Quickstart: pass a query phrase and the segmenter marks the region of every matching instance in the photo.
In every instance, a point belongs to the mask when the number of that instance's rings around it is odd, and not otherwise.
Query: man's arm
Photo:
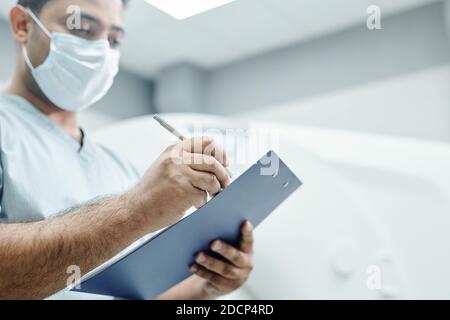
[[[83,273],[89,272],[109,259],[150,230],[145,230],[142,225],[142,217],[127,210],[128,207],[124,196],[99,202],[74,211],[64,216],[40,222],[24,224],[6,225],[0,225],[0,299],[40,299],[45,298],[66,287],[68,266],[78,265]]]

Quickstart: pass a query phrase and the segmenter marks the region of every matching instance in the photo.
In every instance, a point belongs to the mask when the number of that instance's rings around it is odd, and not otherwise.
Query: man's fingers
[[[191,205],[194,207],[198,209],[202,207],[207,203],[208,197],[207,193],[204,191],[199,189],[192,185],[191,192],[192,192],[192,196],[191,197],[192,201]]]
[[[203,154],[203,150],[207,147],[206,146],[214,142],[212,138],[204,136],[200,137],[196,137],[184,140],[182,143],[183,149],[184,150],[190,153],[198,153]]]
[[[213,140],[213,142],[207,145],[206,146],[203,152],[203,154],[212,156],[220,163],[224,166],[227,167],[229,166],[229,160],[227,154],[224,149],[215,142]]]
[[[207,269],[228,279],[233,280],[239,279],[240,275],[240,270],[233,265],[209,256],[204,253],[199,253],[196,257],[196,262],[200,265]]]
[[[198,137],[194,138],[185,140],[182,144],[184,151],[191,153],[208,155],[213,157],[220,163],[224,166],[229,166],[229,160],[226,153],[212,138],[208,137]]]
[[[206,191],[210,196],[214,196],[220,192],[221,190],[221,185],[219,181],[215,175],[211,173],[196,171],[192,169],[191,168],[190,179],[192,184],[198,189]]]
[[[246,268],[247,266],[247,262],[248,262],[244,253],[230,245],[225,243],[221,241],[214,241],[212,245],[211,244],[211,249],[225,258],[238,268]]]
[[[244,252],[248,254],[252,254],[253,252],[254,243],[253,230],[253,226],[250,221],[246,221],[242,227],[242,236],[240,244],[240,249]]]
[[[219,290],[221,290],[218,288],[224,287],[228,285],[227,281],[229,281],[229,280],[223,277],[218,274],[208,270],[205,268],[197,264],[194,264],[190,269],[191,272],[196,275],[205,280],[206,280]]]
[[[214,157],[206,155],[187,153],[185,153],[183,157],[186,164],[187,164],[193,169],[197,171],[208,172],[213,174],[216,176],[222,187],[227,187],[231,183],[231,179],[227,171],[223,165],[217,161]]]

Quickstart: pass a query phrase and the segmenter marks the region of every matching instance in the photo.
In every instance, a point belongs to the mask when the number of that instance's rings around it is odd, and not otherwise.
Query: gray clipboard
[[[275,153],[271,151],[238,178],[227,188],[204,206],[189,216],[157,235],[105,269],[83,280],[80,289],[73,289],[76,291],[117,297],[127,299],[154,299],[162,293],[191,276],[189,268],[194,261],[194,257],[199,251],[210,252],[208,248],[213,240],[219,239],[235,245],[239,244],[241,227],[244,221],[249,220],[256,227],[287,198],[303,184]]]

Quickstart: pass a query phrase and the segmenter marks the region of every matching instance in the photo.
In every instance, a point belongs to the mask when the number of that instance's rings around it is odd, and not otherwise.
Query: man
[[[140,238],[175,223],[192,207],[200,207],[206,202],[208,194],[214,195],[231,182],[225,167],[229,165],[225,153],[209,138],[197,138],[169,147],[140,180],[136,171],[129,163],[109,150],[92,142],[78,126],[77,113],[89,107],[104,96],[111,86],[118,69],[120,43],[124,35],[123,16],[126,0],[20,0],[10,13],[11,28],[17,45],[17,63],[10,85],[0,99],[0,299],[39,299],[48,297],[66,287],[67,267],[74,265],[79,266],[84,274],[105,262]],[[192,277],[163,294],[160,299],[211,299],[233,291],[243,285],[252,270],[252,225],[248,222],[242,227],[242,241],[238,249],[218,240],[211,244],[212,249],[225,258],[218,260],[201,252],[196,258],[196,264],[192,266]],[[67,21],[67,8],[74,5],[81,8],[81,25],[71,29]]]

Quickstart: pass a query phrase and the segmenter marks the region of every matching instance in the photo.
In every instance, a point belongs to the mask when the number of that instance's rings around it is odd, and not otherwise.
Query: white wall
[[[173,112],[195,112],[202,111],[204,97],[205,83],[205,73],[203,69],[189,63],[180,63],[164,69],[154,78],[156,84],[155,91],[155,106],[158,112],[162,111],[166,113]]]
[[[153,87],[151,83],[138,77],[135,75],[130,73],[125,70],[121,70],[115,81],[115,82],[109,93],[90,110],[105,114],[105,115],[114,117],[118,119],[123,119],[135,117],[152,113],[153,111]]]
[[[385,79],[431,67],[450,63],[450,39],[446,29],[443,3],[439,2],[394,16],[382,19],[383,30],[369,31],[364,23],[344,31],[273,52],[260,55],[247,60],[210,71],[207,78],[205,92],[205,111],[216,114],[230,114],[246,110],[253,110],[272,105],[284,103],[342,89],[353,86]]]
[[[298,124],[375,133],[397,135],[415,138],[437,140],[450,143],[450,65],[446,65],[408,74],[391,79],[360,86],[355,86],[331,93],[296,101],[238,115],[241,118],[261,119],[294,124]]]

